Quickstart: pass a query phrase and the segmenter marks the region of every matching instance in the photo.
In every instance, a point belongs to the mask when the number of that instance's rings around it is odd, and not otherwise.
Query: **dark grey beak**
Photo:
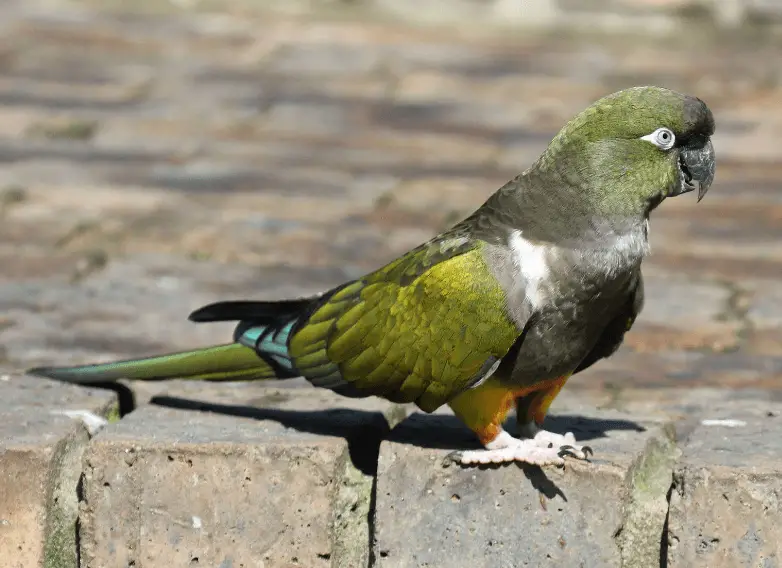
[[[679,195],[698,189],[698,202],[705,196],[713,181],[715,173],[715,154],[711,140],[707,139],[701,147],[684,147],[679,150],[679,185],[669,196]]]

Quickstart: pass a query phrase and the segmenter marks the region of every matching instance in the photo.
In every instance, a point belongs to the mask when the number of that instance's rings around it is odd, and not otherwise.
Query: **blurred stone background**
[[[653,255],[646,263],[648,306],[620,354],[573,381],[573,388],[679,385],[779,387],[782,374],[782,199],[780,127],[782,123],[782,40],[775,23],[782,10],[779,2],[659,0],[606,2],[557,0],[175,0],[2,0],[0,24],[0,366],[18,371],[32,364],[70,363],[138,355],[226,340],[231,325],[194,326],[185,320],[190,310],[217,299],[292,296],[319,291],[379,266],[470,212],[505,181],[528,166],[567,119],[600,96],[631,85],[656,84],[696,94],[708,102],[717,116],[718,179],[704,203],[685,197],[664,204],[652,222]]]
[[[779,565],[782,482],[778,425],[782,411],[782,1],[716,0],[0,0],[0,568],[84,568],[112,566],[430,566],[447,559],[450,566],[649,566],[723,568]],[[383,264],[468,214],[499,186],[531,164],[564,122],[599,97],[642,83],[673,88],[702,97],[716,113],[717,178],[702,204],[689,195],[666,202],[651,220],[652,255],[645,263],[647,306],[618,354],[573,378],[552,407],[552,430],[572,429],[595,449],[594,461],[554,468],[444,469],[439,464],[448,451],[474,442],[447,414],[425,417],[382,401],[347,399],[291,381],[280,384],[129,384],[138,408],[120,420],[115,394],[24,377],[27,366],[104,361],[228,341],[232,324],[192,325],[185,319],[192,309],[220,299],[289,297],[318,292]],[[134,408],[128,390],[119,391],[121,414]],[[93,439],[102,415],[112,422]]]

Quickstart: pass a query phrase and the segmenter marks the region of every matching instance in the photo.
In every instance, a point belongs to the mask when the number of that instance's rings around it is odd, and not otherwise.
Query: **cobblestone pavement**
[[[271,298],[315,292],[380,265],[468,213],[504,182],[527,166],[567,118],[607,92],[637,84],[658,84],[694,93],[707,101],[717,114],[718,179],[703,203],[687,196],[665,204],[652,221],[653,256],[646,263],[648,305],[620,354],[572,381],[574,386],[714,386],[779,388],[782,384],[782,164],[782,48],[764,43],[630,37],[601,39],[556,35],[469,32],[357,21],[301,20],[233,9],[211,14],[172,7],[162,12],[119,13],[90,3],[4,0],[0,40],[0,366],[15,371],[33,364],[72,363],[144,354],[226,340],[231,326],[194,326],[185,320],[190,310],[213,300],[244,297]]]

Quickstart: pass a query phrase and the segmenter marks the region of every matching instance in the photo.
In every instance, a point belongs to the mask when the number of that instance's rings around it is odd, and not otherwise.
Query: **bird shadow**
[[[381,412],[340,408],[332,408],[320,410],[289,410],[274,408],[214,403],[158,394],[150,400],[150,404],[175,409],[208,412],[228,416],[248,418],[260,421],[270,420],[300,432],[323,436],[341,437],[347,441],[349,456],[354,466],[363,473],[370,475],[376,474],[380,442],[388,435],[390,428],[386,419]]]
[[[413,413],[392,429],[382,412],[347,408],[333,408],[313,410],[296,410],[215,403],[159,394],[150,400],[150,404],[175,409],[206,412],[229,416],[274,421],[287,428],[316,435],[341,437],[346,440],[351,461],[358,470],[367,475],[376,476],[381,441],[386,441],[437,450],[452,450],[443,461],[443,467],[461,467],[448,458],[456,451],[481,448],[473,433],[454,415]],[[619,419],[597,419],[579,415],[548,416],[543,427],[557,433],[573,432],[579,441],[587,441],[607,437],[609,431],[620,430],[645,431],[644,427],[634,421]],[[550,500],[558,496],[567,501],[565,494],[546,474],[542,468],[527,464],[517,464],[534,489]],[[515,419],[509,419],[506,427],[512,434],[515,428]],[[498,469],[503,465],[478,465],[479,469]]]

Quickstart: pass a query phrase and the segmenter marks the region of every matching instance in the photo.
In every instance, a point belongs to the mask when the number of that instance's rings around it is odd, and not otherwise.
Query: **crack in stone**
[[[335,489],[332,502],[332,519],[331,523],[332,547],[330,554],[331,565],[335,567],[352,566],[359,568],[370,568],[375,565],[374,550],[375,529],[374,522],[376,498],[377,469],[380,445],[394,427],[406,417],[407,413],[403,405],[395,405],[383,414],[377,426],[365,429],[358,435],[349,440],[349,446],[342,458],[337,470]]]
[[[86,502],[84,495],[84,472],[82,471],[79,477],[76,489],[77,501],[77,515],[74,528],[75,532],[74,536],[75,542],[76,566],[81,567],[82,566],[81,559],[81,545],[82,537],[81,533],[82,529],[80,512],[82,504]]]
[[[660,543],[660,551],[659,564],[660,568],[667,568],[668,566],[669,529],[669,522],[671,498],[673,492],[676,484],[675,475],[673,475],[670,487],[666,495],[666,513]]]

